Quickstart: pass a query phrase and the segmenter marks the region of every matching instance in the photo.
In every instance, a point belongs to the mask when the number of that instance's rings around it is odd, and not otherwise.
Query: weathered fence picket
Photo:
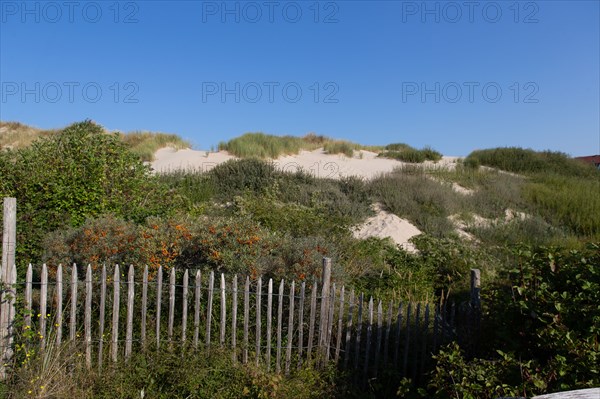
[[[113,362],[116,362],[118,360],[119,326],[119,316],[120,294],[120,280],[119,265],[115,265],[115,269],[113,279],[113,300],[112,323],[112,344],[111,349]]]
[[[39,329],[39,333],[41,338],[41,348],[42,352],[46,347],[47,335],[47,309],[48,287],[48,272],[46,264],[43,264],[42,268],[41,281],[40,309],[40,313],[38,314],[40,325]]]
[[[85,346],[86,358],[86,365],[89,369],[91,366],[91,361],[92,345],[91,347],[92,335],[91,317],[92,309],[92,272],[91,265],[88,265],[85,282],[86,290],[84,321]],[[133,266],[130,271],[133,272]]]
[[[272,329],[272,308],[273,286],[273,280],[269,279],[268,283],[267,300],[266,330],[266,357],[267,371],[270,371],[271,363],[271,351]]]
[[[145,348],[146,342],[146,334],[147,312],[148,290],[148,267],[149,266],[145,265],[143,274],[142,289],[141,317],[141,325],[140,329],[141,329],[140,335],[143,349]]]
[[[98,366],[100,369],[102,368],[103,354],[104,332],[105,326],[105,319],[106,297],[106,292],[107,274],[106,267],[104,264],[102,268],[101,279],[101,294],[100,303],[99,326],[99,336],[98,359]]]
[[[130,265],[128,273],[128,284],[127,307],[126,334],[125,357],[128,358],[130,357],[132,352],[133,336],[133,325],[134,303],[135,288],[134,283],[134,270],[133,265]]]

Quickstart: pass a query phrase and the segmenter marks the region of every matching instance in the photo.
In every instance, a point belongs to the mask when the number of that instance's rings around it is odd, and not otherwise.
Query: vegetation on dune
[[[308,366],[285,376],[233,362],[217,350],[197,356],[148,347],[146,352],[135,353],[128,362],[110,364],[102,373],[86,370],[78,348],[66,347],[68,362],[48,362],[53,346],[43,353],[30,352],[25,346],[16,354],[19,362],[0,390],[16,396],[44,397],[40,385],[51,389],[53,397],[138,397],[143,389],[147,397],[388,397],[397,392],[400,397],[491,398],[588,387],[600,385],[598,337],[600,290],[600,246],[589,242],[600,238],[599,174],[561,154],[512,149],[477,151],[454,169],[425,169],[412,164],[368,181],[357,178],[319,179],[305,172],[285,173],[263,159],[303,149],[324,147],[331,152],[359,149],[352,143],[334,141],[314,134],[301,138],[249,134],[223,145],[244,150],[248,158],[226,162],[208,172],[184,170],[154,175],[142,161],[135,146],[146,147],[153,138],[141,133],[126,139],[86,120],[34,141],[26,147],[0,152],[0,194],[18,197],[18,271],[22,281],[26,263],[71,264],[118,264],[148,265],[152,275],[158,267],[197,268],[247,276],[306,281],[319,276],[322,256],[333,257],[333,281],[380,300],[438,300],[442,295],[459,301],[468,295],[468,273],[474,267],[482,269],[483,338],[476,349],[452,345],[441,350],[427,376],[417,383],[382,376],[366,387],[353,383],[354,375],[331,368],[317,371]],[[410,254],[386,239],[355,240],[349,229],[372,215],[373,202],[418,226],[425,233],[411,240],[419,252]],[[384,151],[402,153],[416,151],[423,157],[436,157],[403,144],[391,144]],[[459,238],[451,216],[463,221],[472,241]],[[454,191],[452,183],[473,190],[467,194]],[[519,175],[505,173],[476,165],[496,166]]]
[[[42,137],[47,137],[57,133],[59,131],[54,129],[48,130],[43,130],[28,126],[18,122],[4,122],[0,121],[0,149],[11,148],[19,148],[28,146],[36,139]]]
[[[514,147],[505,147],[473,151],[465,160],[465,162],[470,162],[475,165],[482,165],[491,167],[510,172],[528,175],[539,173],[548,174],[554,174],[572,177],[594,177],[599,178],[600,174],[593,166],[571,158],[564,153],[548,151],[537,152],[533,150]]]
[[[119,133],[119,137],[131,150],[136,155],[146,162],[153,161],[155,152],[159,149],[166,147],[172,147],[178,149],[191,148],[191,144],[175,134],[136,131],[128,133]],[[55,129],[45,130],[39,129],[22,124],[18,122],[0,122],[0,149],[17,149],[27,147],[38,139],[47,137],[61,133],[63,129]],[[114,134],[103,129],[101,130],[107,134]]]
[[[380,152],[378,156],[384,158],[394,159],[405,162],[414,163],[421,163],[425,161],[432,161],[436,162],[442,159],[442,154],[436,151],[430,147],[426,147],[420,150],[414,148],[404,143],[393,143],[395,144],[390,144],[385,147],[385,151]]]
[[[373,146],[365,146],[355,143],[349,141],[332,139],[324,136],[311,133],[303,137],[289,136],[278,136],[261,133],[246,133],[227,142],[221,142],[219,145],[219,150],[224,150],[238,157],[243,158],[276,159],[283,155],[291,155],[298,154],[301,150],[311,151],[320,148],[324,148],[324,151],[329,154],[343,154],[351,158],[356,150],[380,151],[383,147]]]
[[[191,144],[175,134],[171,134],[151,132],[132,132],[121,135],[121,137],[124,143],[130,148],[132,152],[140,157],[143,161],[148,162],[152,161],[157,150],[166,147],[171,147],[177,149],[191,148]]]

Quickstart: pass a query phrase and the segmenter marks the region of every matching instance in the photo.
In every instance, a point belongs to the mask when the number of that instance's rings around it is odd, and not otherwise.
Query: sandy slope
[[[274,161],[278,168],[291,172],[302,169],[322,178],[340,178],[350,176],[357,176],[367,179],[371,179],[383,173],[391,172],[393,169],[407,164],[396,160],[377,158],[377,153],[366,151],[356,151],[353,157],[326,154],[321,148],[313,151],[302,151],[296,155],[283,156]],[[421,234],[419,229],[406,220],[382,210],[378,203],[374,207],[377,216],[369,218],[361,225],[354,229],[353,234],[358,238],[378,237],[383,238],[389,237],[396,243],[409,251],[415,251],[415,247],[407,241],[412,237]],[[225,151],[213,153],[188,149],[177,151],[171,148],[165,148],[158,151],[155,155],[155,160],[151,164],[152,168],[157,172],[178,169],[194,168],[206,171],[211,169],[216,165],[236,158]],[[439,163],[425,162],[422,167],[442,167],[453,168],[456,163],[457,157],[444,157]]]
[[[308,171],[317,177],[328,178],[339,178],[349,176],[357,176],[370,179],[382,173],[391,172],[394,168],[407,164],[396,160],[378,158],[376,153],[368,151],[356,151],[354,156],[350,158],[343,155],[330,155],[325,153],[323,149],[319,149],[312,151],[302,151],[296,155],[283,156],[274,161],[280,169],[291,172],[301,169]],[[198,168],[206,171],[218,164],[236,158],[225,151],[213,152],[199,151],[187,149],[177,151],[171,148],[162,148],[155,155],[155,160],[150,164],[155,171],[161,171],[185,168]],[[427,162],[421,165],[425,167],[454,167],[457,157],[444,157],[439,163]]]

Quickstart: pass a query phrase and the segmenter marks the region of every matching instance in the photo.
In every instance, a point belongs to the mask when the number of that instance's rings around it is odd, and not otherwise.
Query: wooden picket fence
[[[459,306],[441,301],[436,303],[383,302],[331,282],[331,260],[324,257],[321,281],[300,282],[235,276],[190,270],[137,270],[131,265],[126,272],[118,266],[93,271],[91,266],[80,269],[75,265],[64,271],[61,265],[50,273],[45,264],[35,273],[40,277],[34,281],[34,269],[29,265],[24,282],[17,282],[15,267],[1,273],[5,283],[0,311],[3,364],[10,364],[14,343],[23,337],[22,331],[36,332],[35,344],[42,350],[49,350],[51,345],[77,344],[88,367],[102,367],[106,362],[129,358],[134,352],[150,347],[170,349],[177,345],[199,351],[216,347],[227,349],[235,361],[252,362],[283,374],[307,364],[321,366],[332,361],[342,368],[355,370],[366,378],[372,378],[385,371],[417,379],[426,371],[433,355],[441,345],[455,339],[472,340],[477,324],[473,316],[478,316],[479,271],[472,271],[472,301]],[[19,326],[15,326],[16,313],[24,315]]]

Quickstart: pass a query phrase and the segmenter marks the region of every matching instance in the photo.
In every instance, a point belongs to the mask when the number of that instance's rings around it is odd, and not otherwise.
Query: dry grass
[[[134,132],[121,134],[122,141],[136,154],[144,161],[153,161],[155,152],[159,149],[166,147],[172,147],[177,149],[190,148],[191,144],[175,134],[136,131]],[[37,139],[46,137],[60,133],[61,129],[54,129],[46,130],[33,127],[17,122],[0,122],[0,149],[16,149],[28,146]]]
[[[18,122],[4,122],[0,121],[0,149],[8,148],[13,149],[29,146],[36,138],[45,137],[55,134],[59,131],[58,129],[44,130],[22,124]]]

